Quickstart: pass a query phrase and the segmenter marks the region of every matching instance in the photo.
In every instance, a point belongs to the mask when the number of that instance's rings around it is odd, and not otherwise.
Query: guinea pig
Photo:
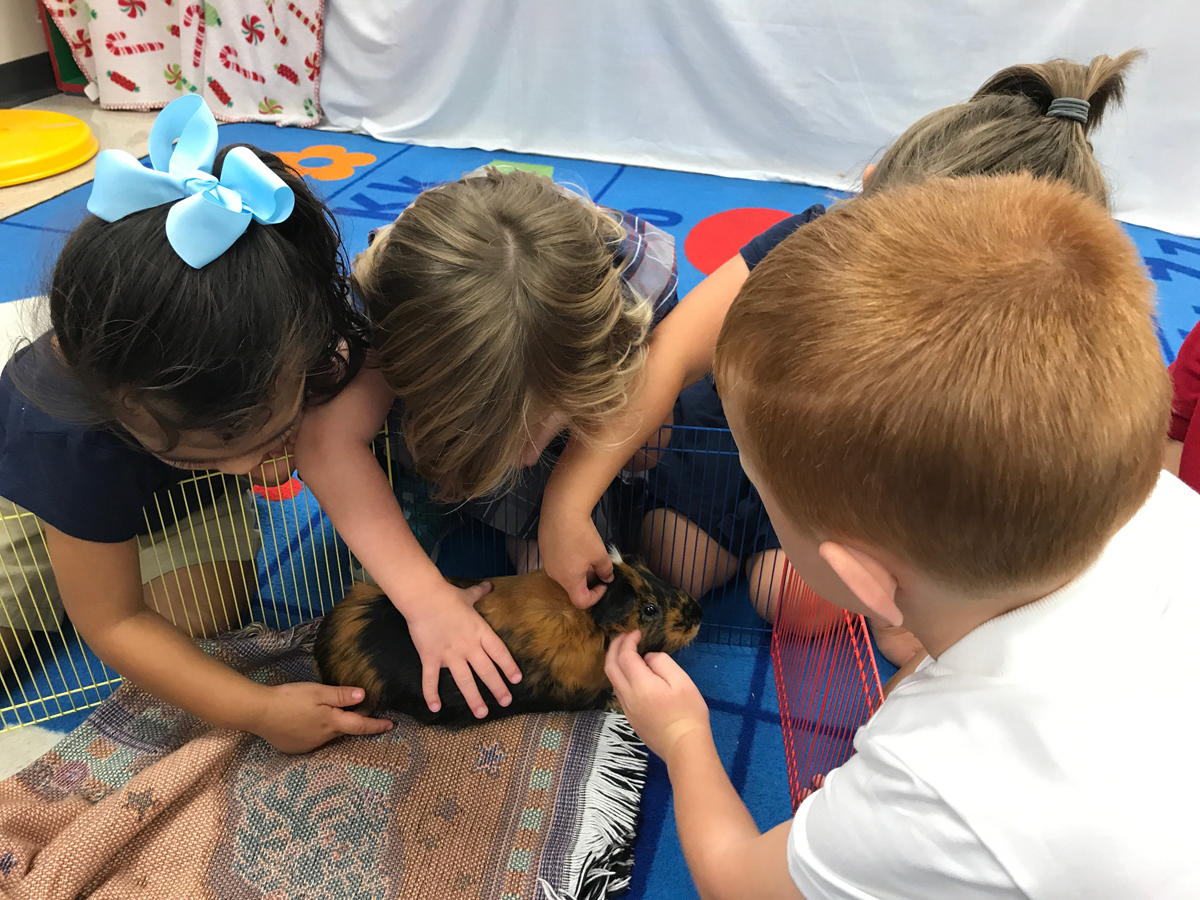
[[[523,674],[520,682],[511,686],[512,703],[502,708],[477,677],[476,682],[487,703],[490,718],[526,713],[604,708],[614,697],[603,667],[610,639],[620,634],[640,629],[639,652],[674,652],[689,643],[698,631],[702,612],[698,601],[652,574],[640,561],[624,561],[614,552],[614,577],[600,600],[590,609],[578,609],[571,603],[565,590],[541,569],[522,575],[490,579],[493,589],[475,607],[506,645]],[[438,688],[442,709],[431,713],[422,695],[422,665],[403,616],[377,586],[359,583],[326,616],[315,641],[315,655],[322,680],[328,684],[362,687],[366,695],[359,708],[372,711],[381,706],[405,713],[424,723],[456,727],[479,723],[446,668],[440,672]],[[480,580],[447,579],[461,588],[477,584]]]

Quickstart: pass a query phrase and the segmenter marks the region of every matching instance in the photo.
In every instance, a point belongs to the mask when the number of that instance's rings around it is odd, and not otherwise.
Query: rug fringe
[[[633,864],[633,849],[637,834],[642,792],[647,768],[647,752],[623,713],[606,714],[597,743],[593,766],[584,789],[586,812],[573,848],[565,862],[565,883],[560,889],[539,878],[539,884],[544,900],[604,900],[629,889]]]

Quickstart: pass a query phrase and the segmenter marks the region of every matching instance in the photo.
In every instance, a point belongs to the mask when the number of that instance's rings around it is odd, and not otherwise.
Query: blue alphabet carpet
[[[847,195],[805,185],[752,181],[620,165],[481,150],[455,150],[380,142],[363,136],[235,123],[220,128],[222,143],[247,142],[278,153],[305,176],[335,212],[349,256],[365,247],[369,230],[389,222],[422,190],[488,164],[527,168],[576,186],[601,204],[632,212],[673,234],[677,242],[681,296],[730,256],[748,239],[780,219],[816,203],[831,204]],[[761,640],[727,643],[695,643],[678,657],[709,700],[718,748],[734,782],[761,827],[768,828],[789,817],[791,810],[770,654]],[[259,562],[260,593],[270,600],[257,618],[273,626],[280,608],[296,611],[329,593],[320,586],[337,580],[305,563],[314,546],[336,547],[328,523],[306,490],[294,499],[277,502],[256,499],[266,550]],[[90,185],[84,185],[0,222],[0,304],[43,293],[58,247],[83,216]],[[1172,360],[1186,332],[1200,319],[1200,241],[1135,226],[1126,226],[1158,288],[1157,332],[1165,359]],[[643,899],[696,897],[675,834],[669,784],[660,761],[650,759],[630,894]],[[24,754],[28,762],[47,748],[46,739],[16,750],[19,735],[29,742],[39,728],[65,732],[83,722],[84,710],[0,736],[0,764],[6,753]],[[55,648],[76,672],[100,663],[71,638]],[[51,694],[62,689],[62,679],[52,675],[27,690]],[[751,631],[757,621],[743,603],[730,620]],[[113,690],[107,685],[77,695],[94,704]]]

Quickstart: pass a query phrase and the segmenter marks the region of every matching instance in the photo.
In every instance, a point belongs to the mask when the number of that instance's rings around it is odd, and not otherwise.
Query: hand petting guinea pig
[[[612,637],[639,629],[638,652],[675,652],[695,638],[701,619],[701,606],[690,595],[658,578],[640,561],[624,560],[614,551],[614,577],[600,600],[588,610],[572,605],[565,590],[541,569],[522,575],[489,579],[494,587],[475,607],[508,648],[524,677],[511,687],[512,703],[502,708],[480,683],[492,719],[525,713],[602,708],[614,700],[610,683],[604,671],[605,655]],[[429,710],[422,693],[422,664],[403,616],[377,586],[359,583],[326,616],[316,637],[315,654],[321,678],[327,684],[361,686],[366,696],[359,709],[391,708],[427,724],[460,727],[480,723],[446,670],[440,673],[438,691],[443,703],[437,714]],[[450,583],[466,588],[480,581],[450,578]]]

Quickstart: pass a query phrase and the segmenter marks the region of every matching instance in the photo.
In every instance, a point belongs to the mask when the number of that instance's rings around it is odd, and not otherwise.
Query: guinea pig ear
[[[625,619],[634,609],[638,598],[634,587],[619,566],[614,566],[614,577],[612,582],[608,584],[602,598],[591,609],[592,618],[596,625],[602,627],[615,624]]]

